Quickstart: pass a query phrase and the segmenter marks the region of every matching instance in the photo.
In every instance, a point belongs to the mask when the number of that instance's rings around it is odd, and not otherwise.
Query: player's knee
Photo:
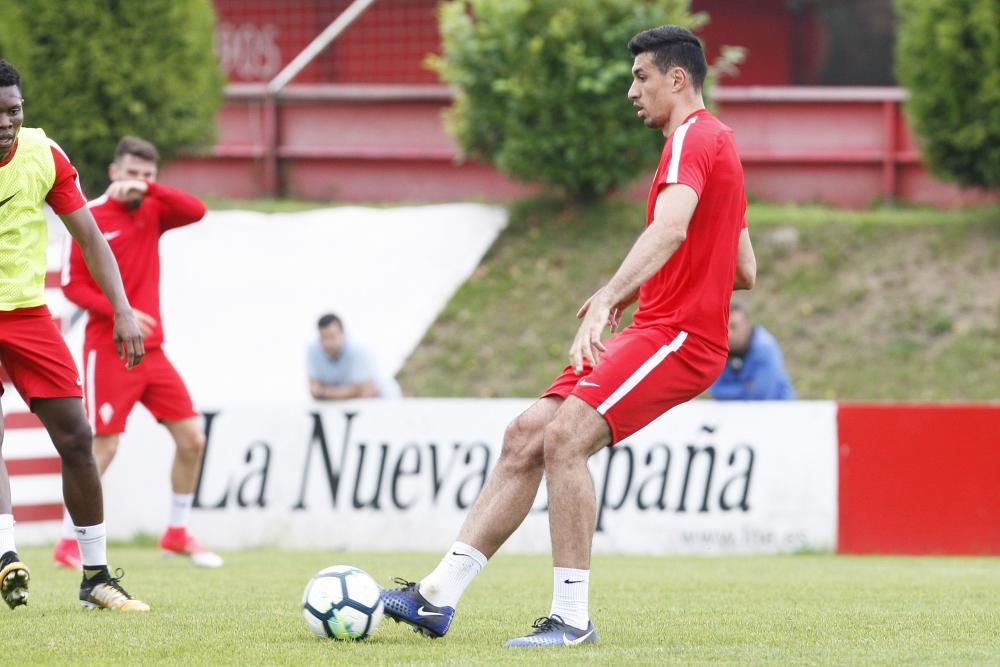
[[[528,469],[541,467],[543,463],[541,443],[543,427],[522,415],[513,420],[507,427],[504,436],[500,459],[503,464],[518,469]]]
[[[194,459],[200,459],[203,455],[206,444],[206,439],[203,433],[199,430],[193,430],[177,440],[177,446],[179,453],[186,457]]]
[[[565,464],[575,459],[578,455],[573,427],[566,419],[561,419],[557,417],[545,427],[543,439],[543,458],[546,469]]]
[[[93,452],[92,448],[93,436],[89,425],[84,421],[83,423],[51,435],[53,443],[60,455],[64,466],[90,465],[93,461]]]

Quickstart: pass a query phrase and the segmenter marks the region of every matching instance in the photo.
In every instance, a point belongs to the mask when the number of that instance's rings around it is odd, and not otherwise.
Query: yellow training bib
[[[11,161],[0,168],[0,310],[5,311],[45,304],[44,289],[47,268],[47,224],[43,209],[45,200],[55,181],[55,166],[50,143],[42,129],[21,128],[15,153]]]

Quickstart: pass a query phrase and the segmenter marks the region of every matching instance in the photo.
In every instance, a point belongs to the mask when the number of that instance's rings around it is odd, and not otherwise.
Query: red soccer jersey
[[[90,202],[90,210],[117,260],[126,294],[132,307],[155,318],[157,325],[144,342],[147,349],[158,348],[163,342],[159,288],[160,266],[158,246],[160,235],[167,230],[196,222],[206,214],[206,206],[195,197],[160,184],[150,183],[145,197],[137,208],[131,208],[125,203],[112,200],[105,195]],[[88,311],[89,318],[85,334],[85,346],[111,345],[113,341],[113,308],[88,271],[79,245],[73,242],[68,263],[63,268],[63,292],[68,299]]]
[[[637,311],[633,319],[636,327],[664,324],[676,327],[699,337],[724,351],[728,350],[728,315],[734,280],[740,232],[745,225],[746,201],[742,166],[736,148],[732,131],[704,108],[693,113],[667,138],[647,200],[647,226],[652,223],[656,200],[662,188],[675,183],[688,185],[698,194],[699,200],[689,224],[686,239],[662,268],[641,286]]]

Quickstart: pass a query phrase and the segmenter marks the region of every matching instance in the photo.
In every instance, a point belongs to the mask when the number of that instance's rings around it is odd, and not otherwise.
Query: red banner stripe
[[[45,504],[23,505],[14,506],[13,511],[15,521],[22,522],[53,521],[61,520],[63,516],[63,507],[62,503],[47,503]]]
[[[3,425],[5,429],[24,429],[43,428],[42,424],[38,418],[32,413],[26,412],[15,412],[3,415]]]
[[[15,459],[7,459],[6,463],[8,474],[12,476],[23,475],[61,474],[61,459],[57,456],[51,457],[42,457]]]

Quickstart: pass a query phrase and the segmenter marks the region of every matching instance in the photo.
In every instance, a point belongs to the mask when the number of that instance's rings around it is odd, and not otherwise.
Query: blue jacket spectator
[[[734,303],[731,307],[729,326],[729,338],[730,350],[726,365],[721,375],[709,389],[710,395],[719,400],[791,400],[796,398],[795,390],[785,369],[781,350],[774,336],[762,326],[752,324],[744,307]]]
[[[373,361],[367,350],[347,339],[340,318],[332,314],[326,314],[318,321],[319,339],[310,345],[307,352],[307,369],[311,394],[315,399],[396,398],[402,396],[399,386],[394,379],[380,377]]]

